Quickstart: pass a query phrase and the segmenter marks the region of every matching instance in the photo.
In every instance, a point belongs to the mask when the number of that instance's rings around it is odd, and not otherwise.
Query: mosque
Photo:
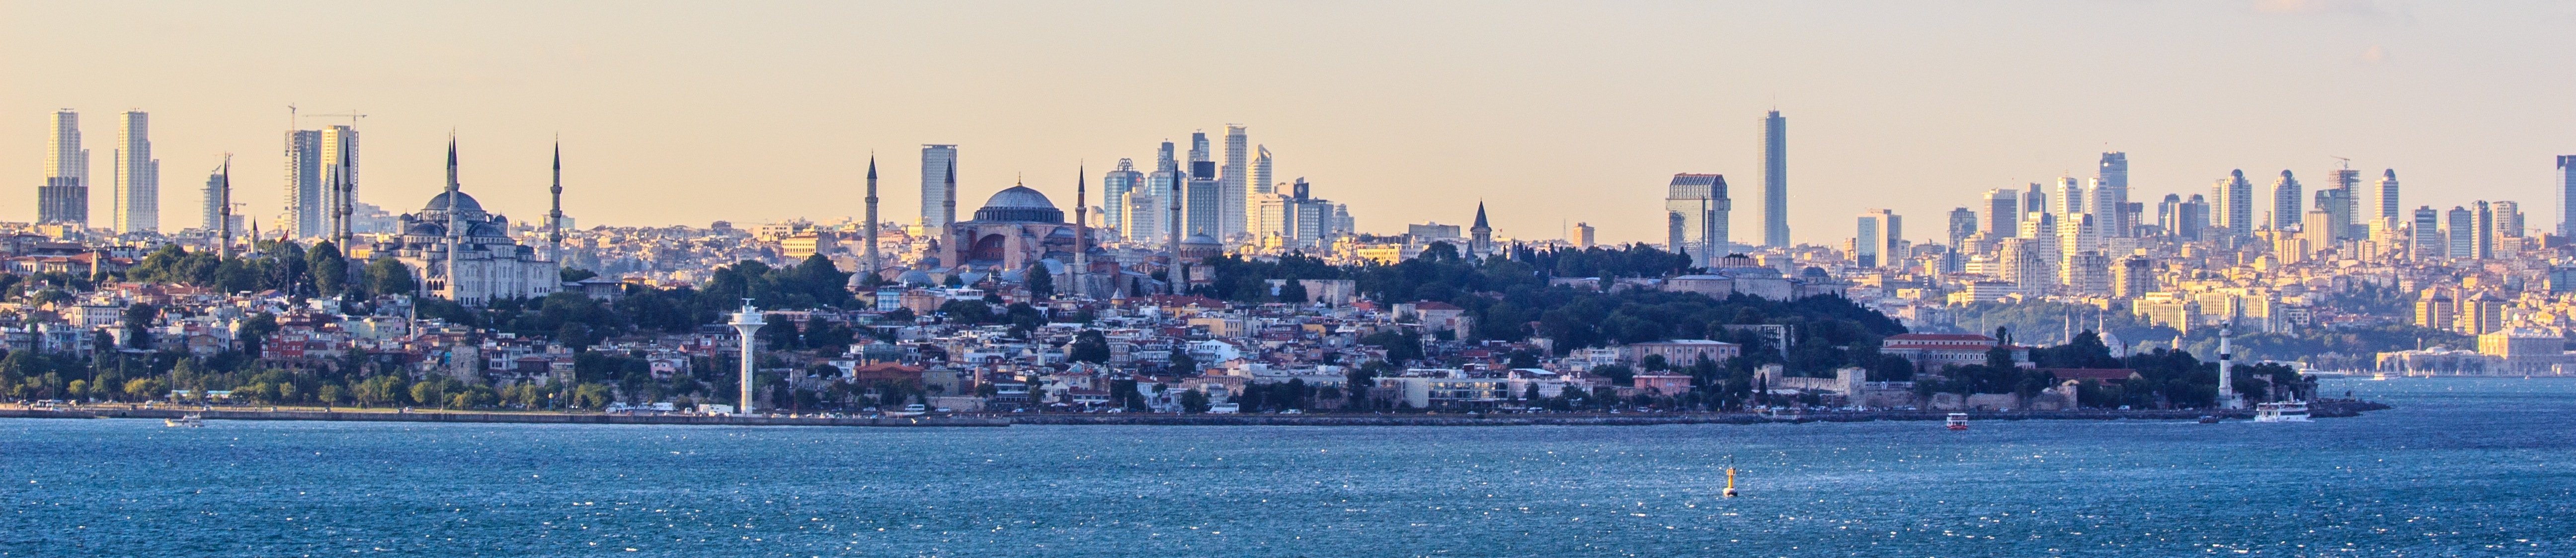
[[[462,192],[457,177],[456,147],[451,139],[447,160],[448,180],[445,191],[431,199],[419,212],[400,216],[401,236],[394,242],[377,244],[375,250],[400,261],[413,273],[419,295],[438,297],[478,307],[496,298],[541,298],[561,289],[560,263],[540,254],[535,246],[522,245],[508,236],[508,217],[486,212],[474,198]]]

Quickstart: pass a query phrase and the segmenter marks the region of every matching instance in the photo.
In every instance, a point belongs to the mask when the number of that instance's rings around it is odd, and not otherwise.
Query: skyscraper
[[[1989,241],[2012,237],[2016,234],[2021,210],[2019,206],[2019,190],[1998,188],[1989,190],[1984,196],[1985,225],[1984,230]]]
[[[1728,220],[1730,205],[1726,184],[1721,174],[1675,174],[1668,186],[1667,209],[1667,247],[1674,252],[1690,256],[1693,267],[1709,267],[1728,250]]]
[[[121,233],[158,230],[158,161],[152,158],[148,114],[140,111],[129,111],[121,114],[118,134],[119,148],[115,153],[116,179],[114,196],[115,206],[115,229]]]
[[[1248,141],[1245,126],[1230,124],[1226,126],[1224,164],[1219,174],[1219,188],[1221,219],[1216,236],[1221,239],[1232,238],[1247,232],[1250,214],[1247,159],[1248,155]]]
[[[1595,247],[1595,229],[1586,222],[1578,222],[1573,226],[1574,241],[1579,248],[1589,249]]]
[[[1786,248],[1791,244],[1788,224],[1786,162],[1786,119],[1776,110],[1771,110],[1764,119],[1764,195],[1764,246]]]
[[[290,130],[286,137],[284,169],[283,213],[277,228],[283,235],[308,238],[320,235],[323,229],[323,197],[322,134],[319,130]]]
[[[1127,230],[1125,218],[1128,210],[1128,196],[1136,192],[1143,182],[1143,173],[1135,170],[1132,159],[1121,158],[1115,170],[1104,174],[1104,196],[1101,205],[1104,211],[1104,219],[1100,226],[1123,235]]]
[[[210,234],[222,233],[221,227],[227,223],[223,213],[225,177],[220,168],[210,173],[202,191],[201,224],[202,229]]]
[[[2386,218],[2392,224],[2402,222],[2404,212],[2400,203],[2400,185],[2392,169],[2386,169],[2382,178],[2375,182],[2371,197],[2370,218]]]
[[[1277,194],[1277,184],[1273,182],[1273,158],[1271,152],[1264,146],[1255,146],[1256,155],[1253,160],[1251,174],[1251,182],[1252,193],[1256,196],[1263,194]]]
[[[2412,235],[2412,253],[2415,258],[2443,258],[2448,256],[2449,243],[2442,227],[2440,212],[2428,206],[2421,206],[2413,212]]]
[[[2051,208],[2051,213],[2057,215],[2061,221],[2075,221],[2075,216],[2088,213],[2086,190],[2073,177],[2061,177],[2050,193],[2057,204]]]
[[[1853,256],[1859,266],[1865,268],[1893,265],[1903,260],[1900,248],[1902,237],[1900,217],[1887,209],[1869,209],[1858,215],[1857,233],[1854,240],[1855,250]]]
[[[2329,229],[2321,231],[2302,230],[2309,237],[2328,240],[2345,240],[2353,237],[2351,230],[2353,210],[2356,205],[2350,196],[2355,190],[2340,188],[2320,189],[2315,192],[2315,210],[2324,212],[2324,220],[2322,224]],[[2313,246],[2313,248],[2324,248],[2324,246]]]
[[[2251,234],[2254,226],[2253,188],[2241,169],[2231,170],[2229,178],[2220,180],[2215,184],[2210,200],[2214,214],[2210,225],[2226,227],[2228,236],[2246,236]]]
[[[2493,236],[2499,239],[2514,238],[2523,238],[2527,231],[2523,214],[2519,210],[2518,203],[2510,201],[2491,202],[2494,214]]]
[[[1978,220],[1976,212],[1966,207],[1958,207],[1949,212],[1948,245],[1952,252],[1958,252],[1969,237],[1977,233],[1978,225]]]
[[[921,201],[920,216],[916,223],[926,229],[942,228],[956,220],[956,169],[957,155],[956,144],[924,144],[922,151],[920,196]]]
[[[2474,244],[2472,250],[2474,257],[2481,260],[2493,258],[2494,237],[2494,216],[2490,203],[2485,201],[2481,200],[2475,202]]]
[[[2271,209],[2272,220],[2270,224],[2273,230],[2286,231],[2298,225],[2302,215],[2303,195],[2302,187],[2289,170],[2283,170],[2273,186],[2273,205]]]
[[[2133,237],[2138,224],[2133,215],[2125,210],[2129,197],[2128,174],[2128,162],[2124,152],[2104,152],[2092,185],[2093,202],[2090,204],[2105,226],[2102,235],[2108,237]]]
[[[1185,189],[1183,202],[1185,210],[1184,223],[1186,236],[1206,235],[1212,239],[1222,240],[1224,233],[1222,227],[1225,222],[1222,188],[1217,175],[1216,164],[1212,161],[1198,160],[1191,162],[1191,174]]]
[[[2476,213],[2462,206],[2456,206],[2445,214],[2446,219],[2445,236],[2448,241],[2448,258],[2471,258],[2476,256],[2477,238]]]
[[[2555,177],[2561,212],[2561,219],[2558,225],[2559,235],[2563,237],[2576,237],[2576,155],[2556,156],[2556,170]]]
[[[321,234],[328,236],[335,242],[346,244],[350,233],[354,232],[349,219],[354,210],[359,182],[359,135],[350,125],[335,125],[321,130],[321,166],[323,171],[322,220],[326,224]]]
[[[54,113],[48,138],[44,170],[47,182],[39,188],[38,223],[61,223],[85,226],[88,222],[89,152],[82,148],[77,111],[64,109]]]
[[[2030,183],[2023,192],[2020,207],[2023,216],[2016,221],[2021,224],[2027,224],[2033,215],[2049,214],[2049,196],[2044,185],[2037,183]]]
[[[2195,194],[2178,206],[2174,231],[2170,233],[2186,241],[2198,241],[2206,238],[2205,231],[2210,221],[2210,207],[2204,196]]]

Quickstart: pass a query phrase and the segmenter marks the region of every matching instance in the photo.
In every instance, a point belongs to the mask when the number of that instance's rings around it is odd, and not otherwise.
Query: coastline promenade
[[[82,407],[78,408],[0,408],[0,418],[105,419],[109,418],[164,419],[195,415],[210,420],[283,420],[473,423],[903,427],[1004,427],[1016,424],[1049,425],[1292,426],[1637,426],[1671,424],[1738,424],[1945,420],[1949,411],[1855,411],[1790,414],[1732,413],[1293,414],[1029,413],[932,415],[919,417],[735,416],[529,412],[478,412],[359,410],[265,410],[256,407],[215,409]],[[1966,411],[1972,421],[2007,420],[2195,420],[2205,415],[2237,420],[2253,418],[2252,410],[2183,410]],[[2319,418],[2359,416],[2360,412],[2390,408],[2380,403],[2350,400],[2324,400],[2312,404],[2312,415]]]

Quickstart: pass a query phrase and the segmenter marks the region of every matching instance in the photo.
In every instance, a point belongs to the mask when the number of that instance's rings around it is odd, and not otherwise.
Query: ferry
[[[926,406],[921,404],[911,404],[905,406],[902,411],[890,411],[883,414],[888,417],[898,418],[917,417],[923,416],[927,411]]]
[[[2275,422],[2311,422],[2307,403],[2302,401],[2286,401],[2284,402],[2262,403],[2258,404],[2254,421],[2266,423]]]
[[[166,418],[164,422],[165,427],[204,427],[202,415],[189,414],[176,418]]]
[[[1969,415],[1965,413],[1951,413],[1947,415],[1946,426],[1947,430],[1966,430],[1968,427],[1968,421]]]

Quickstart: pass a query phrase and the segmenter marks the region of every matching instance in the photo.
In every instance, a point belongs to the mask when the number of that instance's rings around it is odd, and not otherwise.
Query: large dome
[[[1016,186],[999,192],[989,198],[984,207],[991,208],[1035,208],[1056,209],[1049,198],[1042,193],[1024,186]]]
[[[452,193],[443,192],[436,196],[423,207],[423,212],[434,212],[450,210],[450,197],[453,196],[458,200],[455,205],[461,206],[462,210],[469,212],[479,212],[483,210],[477,201],[467,194],[460,191]]]
[[[975,212],[973,217],[974,221],[1001,222],[1020,222],[1063,223],[1063,213],[1044,194],[1024,186],[1015,186],[992,195],[985,206]]]

